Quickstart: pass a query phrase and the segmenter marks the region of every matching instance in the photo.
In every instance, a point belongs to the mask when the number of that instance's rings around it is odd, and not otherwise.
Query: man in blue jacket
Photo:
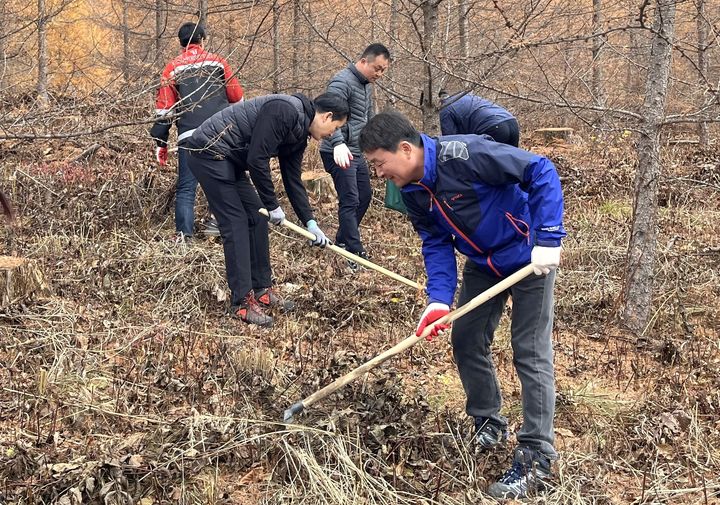
[[[440,90],[439,97],[441,103],[440,118],[442,135],[474,134],[481,135],[489,135],[497,142],[519,147],[519,124],[515,117],[504,108],[490,101],[470,93],[450,95],[444,90]]]
[[[380,113],[369,121],[360,136],[360,146],[368,162],[380,177],[391,180],[399,187],[410,218],[421,238],[427,276],[428,304],[417,327],[417,334],[449,312],[457,285],[455,249],[467,256],[458,307],[532,261],[537,275],[526,278],[454,323],[452,338],[454,355],[467,398],[466,412],[475,418],[475,440],[480,447],[490,449],[507,439],[507,419],[500,414],[501,394],[491,356],[491,342],[509,294],[513,299],[511,338],[515,367],[522,385],[523,424],[517,435],[518,442],[512,467],[488,490],[493,497],[518,498],[540,489],[550,474],[551,463],[556,457],[553,425],[555,394],[551,336],[553,317],[553,289],[563,236],[563,199],[557,170],[547,158],[476,135],[460,135],[432,138],[417,132],[407,118],[396,112]],[[435,325],[432,335],[448,326]]]

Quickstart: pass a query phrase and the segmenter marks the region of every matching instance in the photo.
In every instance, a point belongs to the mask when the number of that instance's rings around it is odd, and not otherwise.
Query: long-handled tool
[[[533,265],[529,264],[475,297],[463,306],[456,309],[426,328],[420,337],[414,334],[398,343],[393,347],[365,363],[299,402],[296,403],[284,412],[284,422],[292,421],[293,416],[300,413],[306,408],[324,398],[390,358],[413,346],[428,335],[433,327],[437,324],[451,323],[512,286],[529,275],[533,272]]]
[[[386,269],[366,259],[349,252],[346,250],[333,244],[329,244],[326,248],[348,259],[366,267],[377,271],[393,279],[403,283],[415,289],[420,290],[424,287],[418,283]],[[307,230],[285,219],[282,223],[283,226],[307,238],[312,241],[316,239],[315,235]],[[259,209],[259,212],[265,216],[269,216],[267,209]]]

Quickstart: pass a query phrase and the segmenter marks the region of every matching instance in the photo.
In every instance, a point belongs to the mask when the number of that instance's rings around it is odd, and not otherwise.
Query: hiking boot
[[[366,268],[360,265],[354,261],[346,259],[347,264],[350,270],[355,273]],[[369,257],[366,251],[360,251],[358,252],[354,252],[355,255],[367,260],[369,260]],[[347,249],[345,244],[337,244],[338,246],[344,248],[342,249]]]
[[[485,449],[492,449],[501,444],[505,443],[508,438],[508,430],[494,423],[490,419],[482,417],[475,417],[475,441],[478,447]]]
[[[208,220],[204,222],[203,234],[208,237],[215,237],[220,236],[220,231],[217,222],[215,218],[211,216]]]
[[[523,446],[516,448],[511,468],[496,482],[489,487],[488,492],[493,498],[508,499],[520,499],[527,498],[529,494],[535,493],[544,490],[547,485],[547,480],[551,477],[550,460],[538,451]]]
[[[255,298],[253,291],[250,291],[240,305],[231,307],[231,316],[240,319],[244,322],[249,324],[253,324],[264,327],[271,327],[274,319],[265,313]]]
[[[256,295],[256,299],[262,308],[278,308],[285,312],[292,311],[295,307],[295,303],[291,300],[285,299],[277,294],[274,288],[270,287],[271,288],[264,288],[257,291]]]

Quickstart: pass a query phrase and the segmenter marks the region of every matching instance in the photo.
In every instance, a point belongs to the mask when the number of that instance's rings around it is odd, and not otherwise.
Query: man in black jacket
[[[277,199],[271,177],[269,161],[273,157],[278,157],[284,187],[296,215],[316,238],[312,245],[323,247],[329,242],[315,220],[301,178],[301,165],[309,135],[318,141],[329,136],[346,122],[349,113],[347,102],[337,95],[324,94],[311,101],[302,94],[286,95],[274,94],[236,103],[212,116],[196,129],[189,142],[191,151],[190,168],[204,190],[210,207],[217,219],[223,242],[228,283],[232,294],[231,314],[247,323],[271,326],[274,320],[264,312],[264,308],[277,307],[287,311],[293,308],[293,303],[283,299],[272,290],[267,218],[258,212],[262,207],[269,211],[271,223],[279,225],[286,217]]]

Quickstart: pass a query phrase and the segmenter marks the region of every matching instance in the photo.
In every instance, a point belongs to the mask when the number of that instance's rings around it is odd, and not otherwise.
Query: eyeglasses
[[[368,161],[368,165],[370,169],[376,172],[378,171],[376,170],[383,168],[384,166],[387,162],[387,160],[382,161],[378,161],[372,160],[374,161]]]

